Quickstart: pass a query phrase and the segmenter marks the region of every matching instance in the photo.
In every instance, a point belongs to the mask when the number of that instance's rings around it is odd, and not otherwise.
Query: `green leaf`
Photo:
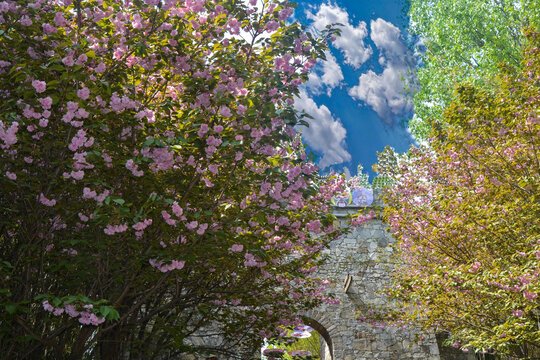
[[[118,320],[120,317],[118,311],[111,307],[109,309],[108,315],[106,317],[107,320]]]
[[[125,202],[126,201],[120,198],[116,198],[118,199],[114,199],[113,202],[119,204],[119,205],[123,205]]]
[[[48,67],[50,71],[51,70],[58,71],[63,71],[65,70],[65,66],[61,64],[57,63],[53,65]]]
[[[146,140],[143,144],[143,148],[146,147],[147,147],[153,144],[155,140],[154,138],[150,138]]]
[[[18,305],[17,303],[13,303],[5,306],[6,311],[10,314],[14,314],[17,310]]]
[[[103,317],[106,317],[110,314],[112,309],[110,307],[106,306],[101,306],[99,309],[100,312]]]

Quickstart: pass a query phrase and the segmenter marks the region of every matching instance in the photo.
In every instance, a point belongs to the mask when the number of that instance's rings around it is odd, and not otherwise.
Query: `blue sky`
[[[318,163],[325,173],[330,167],[341,172],[346,166],[354,175],[359,164],[373,177],[371,167],[376,161],[376,151],[380,151],[388,144],[400,152],[406,151],[413,142],[403,121],[412,117],[413,109],[410,97],[405,90],[403,78],[409,78],[414,66],[414,59],[406,44],[404,0],[323,0],[298,0],[298,7],[295,13],[296,19],[312,29],[323,29],[327,24],[338,22],[343,24],[341,37],[334,41],[327,56],[327,61],[319,63],[295,103],[296,108],[310,113],[314,118],[309,120],[310,127],[302,130],[304,141],[317,156]]]

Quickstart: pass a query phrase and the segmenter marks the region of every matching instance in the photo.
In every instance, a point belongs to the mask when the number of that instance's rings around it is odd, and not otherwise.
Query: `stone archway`
[[[424,359],[429,360],[440,360],[438,348],[433,334],[426,334],[421,340],[417,340],[418,333],[414,330],[387,326],[383,327],[373,323],[361,321],[361,314],[373,307],[387,306],[386,300],[379,292],[389,279],[387,259],[392,250],[390,245],[394,240],[387,230],[387,225],[379,218],[373,218],[357,226],[353,227],[341,237],[331,242],[323,252],[327,257],[327,262],[318,269],[316,276],[331,281],[325,290],[334,297],[334,302],[322,304],[319,308],[306,313],[306,325],[310,318],[320,324],[324,330],[309,324],[322,335],[326,331],[332,360],[364,360],[368,359],[391,360],[399,359],[404,360]],[[340,226],[346,226],[347,215],[357,212],[358,208],[346,207],[344,208],[334,208],[333,214],[337,217]],[[383,205],[375,194],[376,206]]]
[[[321,341],[321,360],[335,360],[334,354],[336,347],[341,349],[342,345],[341,338],[337,336],[336,330],[337,330],[336,326],[332,324],[326,313],[316,310],[311,310],[302,317],[306,325],[310,326],[319,333],[321,337],[324,341]]]
[[[311,326],[316,331],[320,334],[321,338],[320,350],[321,360],[333,360],[333,344],[332,339],[327,329],[317,321],[313,319],[309,318],[305,320],[305,324]]]

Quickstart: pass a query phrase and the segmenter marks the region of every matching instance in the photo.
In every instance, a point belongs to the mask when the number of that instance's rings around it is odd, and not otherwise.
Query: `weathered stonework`
[[[385,260],[391,251],[390,244],[394,241],[385,224],[380,219],[374,218],[355,228],[330,244],[330,248],[324,251],[328,256],[328,262],[318,270],[317,276],[331,280],[331,284],[327,290],[340,300],[340,304],[329,304],[305,314],[326,329],[333,360],[409,359],[440,360],[435,334],[424,334],[424,341],[415,341],[417,333],[393,327],[380,327],[357,321],[370,305],[384,305],[384,297],[376,294],[390,278]],[[357,208],[335,208],[334,213],[345,225],[345,215],[356,212]],[[346,292],[345,283],[348,276],[351,281]]]
[[[452,348],[440,347],[434,334],[425,334],[394,327],[380,327],[358,320],[367,309],[374,305],[386,305],[385,298],[377,293],[389,282],[391,268],[387,261],[392,250],[390,245],[395,241],[387,230],[387,226],[381,219],[373,218],[332,242],[324,252],[328,257],[327,261],[318,271],[316,276],[332,281],[326,290],[340,300],[339,304],[326,304],[305,314],[311,320],[309,324],[322,335],[321,348],[322,360],[475,360],[474,354],[467,354]],[[359,208],[357,207],[335,208],[333,212],[339,220],[341,226],[347,226],[346,215],[356,213]],[[219,345],[219,338],[203,337],[197,340],[199,345]],[[209,358],[199,356],[181,357],[187,360],[212,359],[225,359],[225,357]],[[376,193],[374,206],[382,206],[381,201]],[[260,359],[260,353],[256,351],[255,359]],[[347,279],[351,280],[346,289]]]

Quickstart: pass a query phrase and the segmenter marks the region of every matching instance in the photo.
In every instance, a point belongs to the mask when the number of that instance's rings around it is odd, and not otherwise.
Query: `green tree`
[[[392,315],[407,323],[419,323],[426,329],[450,332],[451,343],[463,349],[471,347],[480,352],[490,352],[513,358],[538,358],[540,354],[540,191],[540,40],[538,33],[530,33],[530,44],[523,53],[523,71],[518,72],[512,67],[506,67],[500,73],[495,90],[490,91],[471,85],[458,86],[455,100],[446,111],[440,125],[436,126],[428,145],[411,150],[407,157],[400,158],[398,169],[385,173],[393,177],[394,186],[386,189],[385,196],[388,205],[384,214],[397,240],[395,282],[388,291],[401,305]]]
[[[303,310],[324,302],[320,281],[309,277],[320,261],[319,251],[334,234],[325,191],[314,164],[304,161],[305,153],[293,127],[299,122],[291,100],[324,50],[330,30],[315,38],[294,22],[287,22],[294,6],[286,1],[77,0],[0,1],[0,350],[2,358],[111,359],[169,358],[188,352],[228,353],[237,357],[249,357],[262,339]]]
[[[444,111],[454,98],[454,84],[468,82],[477,86],[492,88],[497,85],[492,80],[498,71],[499,62],[519,69],[522,58],[520,50],[525,41],[522,32],[523,27],[540,25],[540,0],[520,0],[516,1],[504,0],[487,1],[481,0],[411,0],[409,9],[410,23],[409,32],[422,43],[420,58],[421,62],[416,74],[418,82],[418,91],[414,94],[415,116],[410,122],[410,127],[413,134],[419,138],[425,138],[429,134],[432,122],[441,120]]]

